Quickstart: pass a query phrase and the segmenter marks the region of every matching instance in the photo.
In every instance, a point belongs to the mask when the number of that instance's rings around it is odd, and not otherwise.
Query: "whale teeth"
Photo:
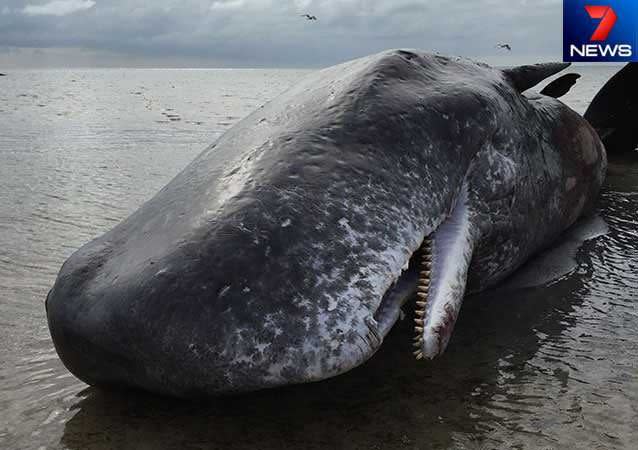
[[[418,349],[414,354],[417,360],[423,360],[424,356],[421,348],[423,344],[423,336],[427,303],[429,295],[431,274],[433,265],[432,261],[433,257],[432,252],[432,239],[426,238],[422,244],[419,251],[420,255],[420,265],[421,269],[417,287],[417,299],[415,311],[415,336],[413,346]]]

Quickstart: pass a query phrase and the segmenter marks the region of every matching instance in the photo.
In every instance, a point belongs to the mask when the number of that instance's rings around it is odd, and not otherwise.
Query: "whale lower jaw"
[[[429,270],[421,273],[420,283],[425,289],[418,306],[415,330],[415,356],[419,359],[425,358],[432,359],[444,352],[448,344],[464,298],[468,271],[471,261],[474,244],[467,200],[467,187],[464,186],[460,197],[452,214],[437,230],[431,238],[431,255],[425,255],[421,265]]]
[[[412,256],[405,271],[400,275],[395,283],[385,294],[374,316],[380,336],[385,336],[401,315],[401,308],[414,298],[415,322],[414,354],[417,359],[432,359],[444,353],[450,339],[464,299],[468,271],[472,257],[474,241],[468,204],[467,186],[464,185],[452,213],[435,231],[425,238],[422,245]]]

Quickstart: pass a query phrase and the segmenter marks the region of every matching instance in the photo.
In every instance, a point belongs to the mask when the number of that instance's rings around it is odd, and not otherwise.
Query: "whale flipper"
[[[638,145],[638,129],[636,125],[636,117],[638,113],[638,63],[630,63],[621,70],[609,80],[594,98],[584,116],[597,131],[600,137],[609,153],[624,153],[634,151]]]
[[[519,92],[523,92],[535,86],[544,80],[562,71],[571,65],[569,63],[543,63],[539,64],[519,66],[503,70],[503,72],[513,85]]]
[[[581,76],[580,74],[574,73],[569,73],[558,78],[547,85],[540,93],[547,96],[555,98],[559,98],[567,94]]]

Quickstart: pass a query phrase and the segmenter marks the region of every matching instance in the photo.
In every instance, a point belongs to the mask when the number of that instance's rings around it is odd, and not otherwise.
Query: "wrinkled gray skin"
[[[400,306],[414,286],[413,270],[402,273],[426,236],[435,236],[434,279],[451,292],[455,310],[445,328],[428,330],[442,342],[424,350],[429,358],[444,350],[465,290],[464,273],[469,275],[469,290],[481,290],[503,279],[591,209],[605,174],[605,152],[594,130],[577,114],[554,98],[521,95],[503,72],[474,62],[408,51],[389,51],[320,71],[240,122],[197,158],[151,200],[109,232],[81,248],[64,265],[47,301],[49,327],[58,353],[71,373],[93,385],[136,387],[159,393],[184,397],[239,392],[325,379],[347,371],[372,357],[398,316]],[[440,262],[448,249],[435,232],[455,210],[468,219],[462,251],[471,267],[455,275]]]

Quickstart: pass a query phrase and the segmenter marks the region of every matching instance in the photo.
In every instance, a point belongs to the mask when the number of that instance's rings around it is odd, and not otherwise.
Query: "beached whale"
[[[113,229],[80,249],[65,263],[47,300],[48,324],[59,356],[72,373],[91,385],[140,388],[157,393],[187,397],[246,391],[325,379],[350,370],[374,355],[409,299],[415,311],[415,357],[431,359],[445,351],[466,292],[481,291],[504,279],[593,208],[606,171],[606,153],[598,134],[586,120],[552,96],[522,93],[568,66],[559,62],[500,70],[468,60],[401,50],[389,51],[316,72],[233,127],[136,212]]]
[[[627,154],[635,151],[638,146],[638,127],[636,127],[636,119],[638,115],[638,63],[629,63],[609,80],[593,99],[584,115],[587,120],[597,131],[607,149],[616,154]]]

